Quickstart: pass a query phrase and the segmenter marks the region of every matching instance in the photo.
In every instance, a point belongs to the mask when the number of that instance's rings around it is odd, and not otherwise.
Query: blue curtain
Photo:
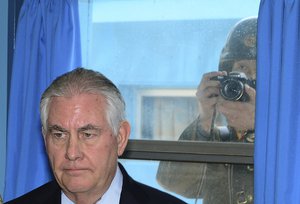
[[[49,180],[52,176],[50,172],[47,157],[44,151],[39,114],[39,102],[41,94],[54,78],[63,73],[76,67],[81,65],[81,53],[79,27],[78,4],[78,0],[25,0],[20,11],[17,28],[15,49],[13,63],[10,95],[9,100],[8,123],[7,150],[7,157],[4,200],[9,200],[25,193]]]
[[[300,35],[300,5],[299,0],[262,0],[260,6],[258,26],[258,65],[257,82],[256,127],[255,156],[255,203],[260,204],[273,203],[271,204],[296,203],[300,203],[300,178],[299,174],[300,170],[300,43],[299,39]]]

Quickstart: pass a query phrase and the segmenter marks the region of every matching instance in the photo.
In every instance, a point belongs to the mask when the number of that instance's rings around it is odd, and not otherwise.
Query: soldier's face
[[[255,78],[256,80],[256,60],[241,60],[234,62],[233,66],[232,71],[242,72],[249,78],[254,80]]]

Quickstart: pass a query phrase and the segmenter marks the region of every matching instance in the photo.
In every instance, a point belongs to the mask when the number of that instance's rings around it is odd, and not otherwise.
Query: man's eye
[[[240,68],[241,69],[243,70],[247,69],[247,66],[241,65]]]
[[[87,138],[91,138],[93,135],[90,133],[84,133],[84,137]]]
[[[65,134],[61,132],[55,132],[51,133],[52,136],[57,139],[61,139],[65,137]]]
[[[84,139],[91,139],[97,136],[97,134],[90,131],[88,132],[83,132],[81,133],[81,137]]]

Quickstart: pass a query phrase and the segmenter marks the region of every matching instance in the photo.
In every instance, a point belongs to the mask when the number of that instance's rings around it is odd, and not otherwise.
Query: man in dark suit
[[[130,132],[130,124],[125,118],[125,104],[120,92],[118,89],[110,80],[100,73],[82,68],[78,68],[55,79],[42,95],[40,106],[42,128],[46,149],[52,169],[55,180],[48,183],[22,196],[7,203],[8,204],[19,204],[23,203],[36,204],[70,204],[74,203],[79,204],[160,204],[180,204],[184,202],[170,195],[135,181],[128,175],[122,165],[118,163],[118,157],[122,155],[127,144]]]

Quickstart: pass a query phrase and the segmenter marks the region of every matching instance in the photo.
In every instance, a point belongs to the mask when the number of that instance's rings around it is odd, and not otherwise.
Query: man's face
[[[232,71],[243,72],[248,78],[252,79],[256,79],[256,60],[238,60],[240,61],[236,61],[233,65]]]
[[[50,104],[49,115],[47,125],[48,129],[44,136],[47,151],[55,177],[59,184],[66,194],[87,193],[103,194],[109,186],[116,172],[117,161],[118,155],[122,154],[126,145],[129,133],[129,124],[121,124],[119,132],[117,136],[113,134],[112,130],[107,121],[106,116],[106,103],[103,96],[94,94],[81,94],[70,97],[54,97]]]

